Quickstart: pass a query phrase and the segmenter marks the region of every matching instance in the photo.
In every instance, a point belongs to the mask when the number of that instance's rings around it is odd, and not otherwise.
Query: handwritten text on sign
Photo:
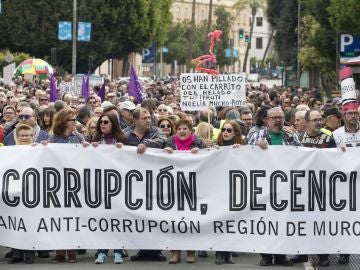
[[[212,106],[240,106],[246,104],[245,85],[245,77],[238,74],[230,74],[213,76],[203,73],[188,73],[180,75],[181,101],[181,108],[184,110],[198,110],[205,107]]]

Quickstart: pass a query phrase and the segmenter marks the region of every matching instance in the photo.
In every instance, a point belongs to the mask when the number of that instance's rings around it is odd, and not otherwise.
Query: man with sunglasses
[[[125,101],[121,103],[119,107],[120,111],[120,114],[119,121],[121,129],[124,130],[128,128],[129,127],[133,127],[134,125],[134,120],[133,113],[136,108],[135,104],[133,102],[129,101]]]
[[[305,133],[303,134],[301,142],[304,147],[319,148],[336,148],[336,144],[333,137],[322,130],[322,126],[323,120],[319,111],[315,109],[311,109],[305,113],[304,120],[305,118]],[[318,254],[319,260],[319,266],[326,267],[330,265],[329,259],[328,258],[329,254]],[[308,261],[308,255],[301,254],[303,255],[297,255],[290,259],[294,263],[302,263]]]
[[[39,143],[48,139],[49,136],[48,133],[40,129],[40,127],[37,123],[37,118],[35,113],[33,109],[29,107],[24,107],[18,116],[19,124],[26,124],[32,127],[33,129],[33,141]],[[13,131],[7,135],[4,140],[4,145],[8,146],[11,145],[16,145],[15,140],[14,135],[15,137],[14,131]]]
[[[264,150],[268,148],[268,145],[286,145],[301,146],[301,144],[295,132],[294,132],[288,127],[284,127],[284,119],[285,119],[283,110],[279,107],[275,107],[268,110],[266,123],[267,127],[264,129],[258,130],[252,134],[248,141],[248,145],[257,145]],[[262,260],[261,258],[260,265],[263,266],[268,266],[273,264],[273,258],[276,265],[289,266],[294,264],[286,258],[286,255],[280,254],[261,254]]]

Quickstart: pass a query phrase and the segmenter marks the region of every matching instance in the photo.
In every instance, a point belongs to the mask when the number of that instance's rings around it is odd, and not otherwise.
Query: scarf
[[[178,136],[179,135],[175,135],[174,140],[178,151],[179,150],[190,150],[191,145],[195,139],[195,135],[193,134],[191,134],[186,140],[182,141]]]
[[[103,143],[105,142],[105,144],[114,144],[115,142],[114,138],[112,134],[103,134],[103,141],[100,142]]]

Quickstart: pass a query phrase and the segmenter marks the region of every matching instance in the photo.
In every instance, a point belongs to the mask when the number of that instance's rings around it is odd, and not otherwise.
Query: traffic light
[[[245,35],[245,42],[247,42],[247,44],[250,40],[249,35]]]
[[[280,70],[284,70],[284,62],[282,60],[280,63]]]
[[[239,39],[243,39],[244,37],[244,31],[241,27],[241,29],[239,29]]]

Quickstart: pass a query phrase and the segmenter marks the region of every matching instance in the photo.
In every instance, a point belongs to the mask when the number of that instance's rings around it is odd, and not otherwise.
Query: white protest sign
[[[186,73],[180,75],[180,89],[181,99],[180,103],[182,110],[188,110],[186,111],[197,110],[211,106],[240,106],[246,104],[245,77],[239,74],[227,74],[214,76],[203,73]]]
[[[62,94],[65,94],[66,93],[74,95],[75,94],[73,88],[74,90],[73,83],[71,82],[61,82],[59,85],[59,89],[60,89]]]
[[[343,103],[344,104],[346,104],[348,100],[348,102],[356,100],[356,96],[355,83],[353,78],[347,78],[341,81],[341,92]]]
[[[15,63],[13,63],[8,65],[3,68],[3,73],[4,83],[6,84],[10,84],[12,81],[13,74],[16,68],[16,67]]]
[[[74,94],[78,96],[82,95],[81,94],[82,83],[82,79],[84,76],[86,81],[86,75],[76,75],[78,76],[74,77]],[[94,86],[98,86],[103,84],[103,78],[99,76],[94,75],[90,75],[89,80],[89,84],[92,89]]]

